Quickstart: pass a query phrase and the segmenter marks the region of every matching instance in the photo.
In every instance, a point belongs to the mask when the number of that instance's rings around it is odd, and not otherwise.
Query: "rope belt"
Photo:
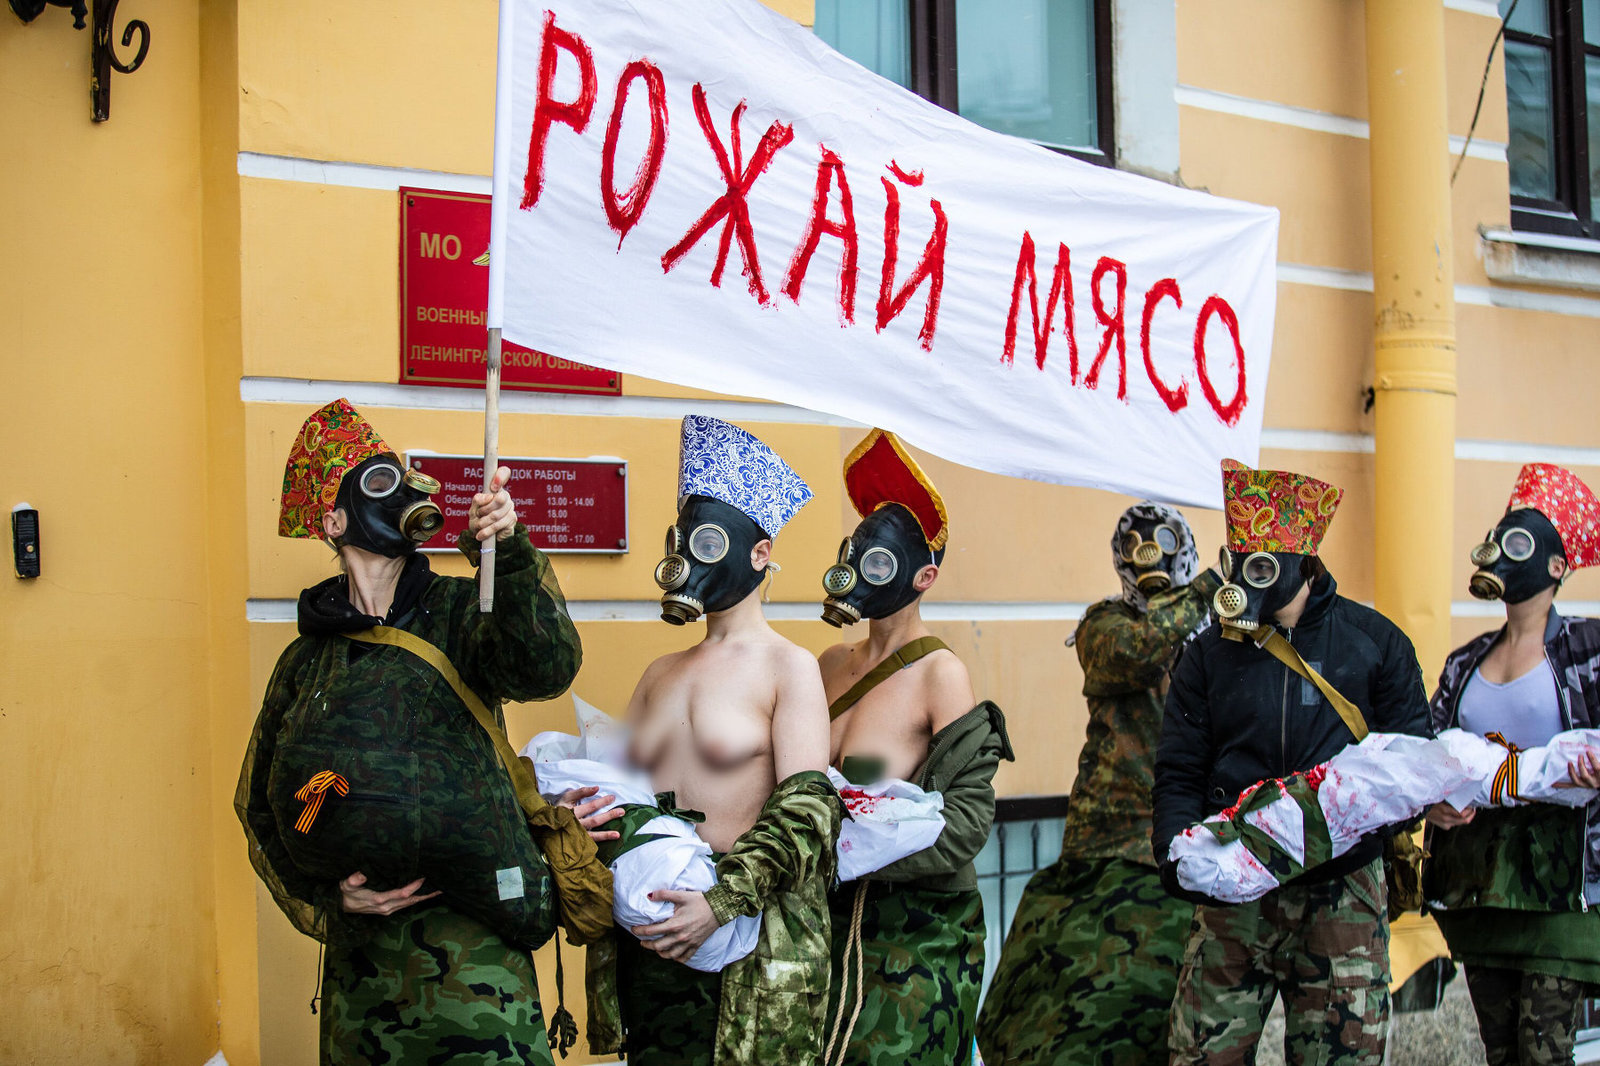
[[[862,930],[868,882],[864,880],[858,883],[852,907],[852,914],[841,971],[843,982],[838,1007],[832,1027],[832,1035],[825,1050],[824,1063],[828,1066],[835,1066],[834,1049],[837,1042],[839,1052],[837,1062],[840,1066],[844,1063],[850,1039],[864,1004],[864,951],[862,943]],[[847,1025],[841,1030],[845,1007],[845,993],[849,984],[849,970],[853,960],[856,989],[853,1008]]]
[[[331,789],[341,796],[349,795],[349,785],[346,779],[334,771],[324,770],[314,775],[308,783],[295,793],[295,798],[305,803],[305,807],[295,824],[295,829],[303,834],[309,832],[322,806],[327,792]]]
[[[1524,800],[1518,793],[1518,754],[1522,749],[1510,742],[1499,732],[1492,732],[1485,735],[1487,739],[1507,749],[1506,759],[1496,773],[1491,786],[1490,798],[1492,803],[1498,806],[1506,796],[1518,801]]]

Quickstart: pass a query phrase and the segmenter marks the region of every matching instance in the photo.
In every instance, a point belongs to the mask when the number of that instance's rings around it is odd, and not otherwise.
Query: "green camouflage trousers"
[[[334,1066],[382,1064],[393,1066],[552,1064],[531,956],[515,949],[476,920],[440,905],[402,912],[378,924],[374,936],[357,946],[328,949],[323,978],[321,1028],[322,1063]]]
[[[721,997],[721,974],[702,972],[663,958],[646,948],[633,936],[620,930],[617,936],[617,977],[619,1005],[624,1029],[624,1052],[628,1062],[637,1066],[712,1066]]]
[[[1571,1066],[1578,1023],[1578,1007],[1588,988],[1582,981],[1520,970],[1467,965],[1464,970],[1486,1052],[1487,1066]]]
[[[1173,1066],[1253,1064],[1261,1032],[1274,998],[1282,995],[1285,1018],[1285,1061],[1288,1066],[1378,1066],[1383,1061],[1389,1016],[1387,895],[1381,859],[1343,877],[1308,885],[1289,885],[1249,904],[1197,907],[1173,1005],[1170,1037]]]
[[[1120,859],[1077,859],[1065,856],[1033,875],[1018,906],[978,1022],[978,1045],[990,1066],[1164,1066],[1168,1061],[1167,1028],[1179,967],[1194,907],[1165,893],[1155,868]]]
[[[944,892],[910,889],[889,883],[861,882],[842,885],[832,896],[833,960],[828,1011],[830,1051],[838,1057],[837,1043],[849,1032],[841,1062],[855,1066],[960,1066],[970,1062],[974,1023],[983,976],[985,931],[981,896],[976,891]],[[862,893],[859,927],[859,956],[852,949],[852,927],[858,895]]]

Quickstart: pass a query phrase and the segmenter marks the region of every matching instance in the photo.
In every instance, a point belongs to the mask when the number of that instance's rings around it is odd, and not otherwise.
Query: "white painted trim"
[[[1557,314],[1579,317],[1600,318],[1600,298],[1566,295],[1496,286],[1457,285],[1455,291],[1456,303]]]
[[[1367,121],[1323,111],[1272,101],[1250,98],[1194,86],[1180,84],[1173,93],[1177,103],[1183,106],[1299,128],[1362,139],[1370,139],[1370,127]],[[1459,155],[1465,146],[1470,157],[1505,163],[1507,144],[1475,138],[1469,147],[1464,137],[1450,136],[1448,140],[1451,155]]]
[[[935,601],[923,603],[922,615],[926,621],[949,622],[1066,622],[1079,620],[1091,604],[1075,602],[1019,602]],[[661,620],[658,600],[568,600],[569,613],[575,622],[630,621],[654,622]],[[254,623],[279,624],[296,622],[296,601],[291,599],[251,599],[246,601],[246,621]],[[764,613],[769,621],[820,621],[819,604],[783,602],[763,604]],[[1464,600],[1451,603],[1451,615],[1458,618],[1503,618],[1504,605],[1493,601]],[[1568,601],[1557,598],[1558,609],[1567,616],[1600,617],[1600,601]]]
[[[923,604],[922,615],[926,621],[951,622],[987,622],[1010,621],[1034,622],[1077,621],[1090,604],[1073,602],[928,601]],[[569,615],[577,622],[626,621],[660,621],[660,605],[658,600],[582,600],[568,599]],[[297,600],[252,598],[246,601],[245,614],[247,622],[276,624],[293,623],[297,618]],[[770,602],[763,605],[764,616],[770,621],[820,621],[820,603]]]
[[[237,172],[242,177],[393,191],[405,185],[447,191],[491,194],[493,181],[487,175],[472,175],[346,162],[315,160],[250,152],[239,152],[237,160]]]
[[[761,401],[692,399],[644,396],[597,397],[577,395],[503,392],[500,409],[514,413],[665,420],[675,421],[690,413],[706,414],[729,421],[756,422],[860,428],[864,427],[840,417],[791,406]],[[282,403],[311,408],[342,396],[357,406],[417,410],[480,411],[482,399],[476,390],[363,382],[244,377],[240,384],[241,399],[247,403]],[[1460,460],[1521,463],[1539,461],[1581,466],[1600,466],[1600,449],[1511,441],[1457,440],[1454,454]],[[1260,443],[1265,448],[1305,452],[1373,454],[1375,447],[1373,435],[1281,427],[1263,427]]]
[[[1375,289],[1372,273],[1317,266],[1280,262],[1277,266],[1277,278],[1279,282],[1309,286],[1371,293]]]
[[[1461,304],[1523,310],[1580,317],[1600,317],[1600,298],[1531,291],[1501,286],[1458,285],[1454,288],[1456,301]],[[1373,281],[1371,273],[1318,266],[1280,262],[1277,267],[1278,282],[1349,291],[1373,292]]]
[[[1325,453],[1345,453],[1374,454],[1375,442],[1373,435],[1312,430],[1283,429],[1263,427],[1260,444],[1262,448]]]
[[[1487,241],[1509,243],[1524,246],[1596,254],[1600,254],[1600,240],[1526,231],[1516,231],[1501,227],[1480,227],[1480,236]]]
[[[1443,0],[1444,8],[1456,10],[1500,21],[1500,16],[1497,4],[1492,0]]]
[[[1564,466],[1600,466],[1600,448],[1592,448],[1518,442],[1457,439],[1453,453],[1458,460],[1523,464],[1534,462],[1544,462]]]
[[[722,419],[864,428],[860,424],[838,416],[777,403],[759,401],[698,399],[643,396],[597,396],[504,390],[500,399],[500,411],[512,413],[598,417],[616,417],[677,420],[688,414],[702,414]],[[245,403],[282,403],[313,407],[342,396],[357,406],[419,410],[482,411],[483,399],[479,390],[369,382],[247,377],[240,378],[240,396]]]
[[[1506,611],[1503,603],[1496,601],[1465,600],[1452,603],[1452,618],[1492,618],[1504,620]],[[1558,595],[1555,601],[1556,608],[1564,617],[1600,617],[1600,601],[1574,601],[1564,600]]]

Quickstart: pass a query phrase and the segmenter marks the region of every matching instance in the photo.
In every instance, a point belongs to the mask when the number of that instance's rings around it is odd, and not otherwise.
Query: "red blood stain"
[[[775,154],[793,139],[793,129],[788,125],[774,121],[764,133],[747,166],[743,163],[740,142],[740,121],[747,106],[743,100],[733,110],[731,121],[731,159],[712,123],[703,86],[697,82],[692,89],[693,104],[698,122],[716,158],[727,189],[677,243],[662,256],[662,271],[667,272],[719,221],[723,221],[716,263],[711,276],[712,286],[720,287],[732,239],[737,237],[750,292],[764,305],[771,301],[763,282],[746,198],[755,181],[769,166]]]
[[[591,50],[580,37],[556,26],[554,12],[546,10],[539,66],[538,91],[531,131],[527,171],[524,180],[524,194],[519,207],[526,211],[536,204],[542,191],[545,146],[552,124],[561,122],[581,134],[586,127],[593,108],[597,89],[595,67]],[[578,62],[581,86],[577,100],[560,101],[553,96],[555,76],[559,59],[558,50],[564,50]]]
[[[610,225],[619,235],[618,248],[641,217],[661,172],[668,130],[668,115],[665,83],[663,73],[646,59],[629,62],[619,78],[615,103],[608,123],[603,146],[600,186],[602,202]],[[628,189],[618,194],[614,180],[616,151],[625,107],[632,84],[637,78],[644,81],[648,99],[650,132],[645,152]]]
[[[1042,371],[1045,364],[1051,329],[1058,303],[1064,295],[1065,305],[1062,329],[1067,339],[1069,355],[1070,380],[1076,386],[1078,379],[1078,348],[1075,333],[1075,303],[1070,268],[1070,249],[1063,243],[1058,244],[1058,255],[1042,321],[1038,305],[1035,246],[1030,232],[1025,230],[1019,254],[1006,327],[1005,344],[1001,359],[1003,364],[1012,365],[1014,358],[1021,297],[1025,279],[1032,316],[1032,330],[1036,367]]]
[[[1177,280],[1166,278],[1156,282],[1146,294],[1142,316],[1140,339],[1144,363],[1149,379],[1158,395],[1172,413],[1176,413],[1187,405],[1187,383],[1181,381],[1175,389],[1169,388],[1159,376],[1153,362],[1151,346],[1151,326],[1156,307],[1163,298],[1170,298],[1178,308],[1182,308],[1181,292]]]
[[[853,323],[858,271],[858,236],[853,210],[853,202],[842,159],[825,145],[820,145],[821,157],[818,165],[811,215],[806,231],[790,262],[782,291],[797,304],[808,268],[822,235],[826,234],[841,240],[842,250],[838,295],[842,326]],[[826,218],[831,188],[836,185],[838,189],[842,222]]]
[[[887,195],[885,215],[885,249],[877,307],[876,331],[881,333],[890,321],[899,315],[917,288],[926,280],[929,288],[919,339],[923,350],[931,352],[944,280],[944,268],[948,223],[940,201],[929,199],[935,223],[920,260],[896,293],[893,289],[897,265],[900,224],[900,202],[898,188],[886,178],[880,178]]]

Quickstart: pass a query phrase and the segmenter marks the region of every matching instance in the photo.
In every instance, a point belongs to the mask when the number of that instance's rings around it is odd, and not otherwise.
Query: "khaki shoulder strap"
[[[1334,708],[1358,742],[1365,739],[1369,730],[1359,710],[1316,671],[1307,664],[1292,645],[1278,632],[1269,626],[1267,638],[1258,644],[1302,677],[1312,682]]]
[[[947,645],[937,637],[929,635],[909,642],[876,665],[847,691],[831,704],[829,710],[830,720],[835,719],[853,706],[880,684],[899,671],[937,650],[948,650]]]
[[[464,683],[455,667],[444,652],[430,642],[406,630],[385,626],[375,626],[370,629],[345,634],[348,638],[366,643],[388,645],[406,650],[434,667],[466,706],[478,723],[489,736],[510,776],[520,805],[529,817],[549,805],[539,793],[534,776],[526,762],[515,753],[503,729],[483,701]]]

